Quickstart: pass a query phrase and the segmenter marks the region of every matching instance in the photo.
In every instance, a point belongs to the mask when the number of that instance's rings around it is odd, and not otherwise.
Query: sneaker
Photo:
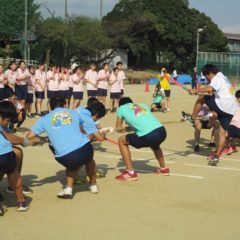
[[[194,146],[194,151],[197,152],[200,150],[200,146],[198,144]]]
[[[57,196],[58,198],[67,199],[72,199],[72,194],[69,190],[68,192],[66,188],[63,189],[63,190],[59,192]]]
[[[211,166],[217,166],[217,165],[219,162],[219,156],[215,155],[212,159],[208,161],[208,165]]]
[[[29,210],[29,206],[27,205],[26,201],[22,202],[18,202],[17,204],[18,210],[20,212],[25,212]]]
[[[216,154],[215,150],[214,152],[213,150],[207,158],[207,160],[211,160]]]
[[[134,181],[138,180],[137,174],[134,170],[134,173],[132,174],[128,171],[123,171],[121,174],[115,177],[116,180],[127,181]]]
[[[5,213],[4,208],[0,202],[0,216],[3,216]]]
[[[157,168],[153,170],[154,174],[163,174],[165,176],[169,176],[170,174],[170,169],[168,168]]]
[[[96,177],[99,178],[104,178],[105,176],[104,172],[103,172],[99,170],[97,170],[96,173]]]
[[[225,148],[224,148],[222,152],[223,155],[231,154],[233,151],[232,147],[230,146]]]
[[[192,118],[191,114],[189,114],[183,111],[182,114],[182,118],[193,126],[194,126],[195,122]]]
[[[16,193],[12,190],[14,189],[11,189],[9,186],[5,191],[7,193],[12,194]]]
[[[233,145],[231,146],[233,151],[234,152],[238,152],[237,147]]]
[[[214,143],[209,143],[208,146],[210,148],[215,148],[216,146],[216,144]]]
[[[167,108],[167,112],[170,112],[170,110],[171,109]]]
[[[99,189],[97,185],[95,184],[92,185],[91,184],[89,188],[91,193],[96,194],[99,192]]]

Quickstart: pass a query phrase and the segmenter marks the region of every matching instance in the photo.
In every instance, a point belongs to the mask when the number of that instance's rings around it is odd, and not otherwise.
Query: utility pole
[[[68,0],[65,0],[65,22],[67,22],[68,18]]]
[[[196,54],[196,66],[195,66],[196,68],[198,64],[198,60],[199,46],[199,41],[200,33],[203,32],[204,28],[201,28],[197,29],[197,39]]]
[[[25,16],[24,31],[24,61],[26,61],[28,57],[28,53],[27,55],[28,49],[28,29],[27,31],[28,27],[28,0],[25,0]]]
[[[100,0],[100,20],[102,20],[103,16],[103,0]]]

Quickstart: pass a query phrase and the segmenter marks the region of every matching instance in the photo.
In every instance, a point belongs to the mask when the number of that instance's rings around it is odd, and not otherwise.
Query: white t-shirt
[[[24,70],[23,70],[19,68],[18,68],[17,72],[17,76],[16,78],[17,80],[16,85],[27,85],[28,80],[30,79],[30,74],[28,69],[27,68]],[[18,80],[21,79],[24,78],[24,80]]]
[[[35,71],[35,79],[36,91],[39,92],[43,92],[45,91],[46,83],[46,74],[45,72],[40,70],[41,69],[39,69]],[[41,87],[40,85],[41,83]]]
[[[0,74],[0,88],[3,89],[4,87],[4,74]]]
[[[69,75],[69,81],[68,79],[69,87],[69,88],[73,88],[74,84],[73,81],[72,77],[73,79],[73,74]]]
[[[173,72],[173,77],[176,78],[177,78],[177,71],[175,69]]]
[[[28,81],[27,85],[28,93],[33,94],[35,89],[35,76],[33,73]]]
[[[215,93],[215,99],[216,103],[220,110],[221,110],[226,113],[233,115],[235,113],[237,106],[236,100],[234,94],[234,90],[232,85],[226,77],[220,72],[218,73],[217,73],[211,81],[210,86],[215,90],[214,95]]]
[[[73,87],[73,92],[83,92],[83,78],[80,74],[80,76],[75,73],[75,74],[72,75]]]
[[[60,79],[59,84],[59,90],[61,91],[65,91],[69,90],[68,75],[64,74],[60,74],[60,78],[64,77],[62,78],[64,79]]]
[[[97,75],[98,75],[96,71],[92,71],[90,68],[86,73],[85,75],[85,79],[92,83],[88,83],[87,81],[87,90],[97,90],[97,89],[94,85],[98,84],[97,83]]]
[[[104,77],[104,80],[102,80],[98,81],[98,88],[103,89],[107,89],[108,87],[108,80],[110,76],[109,70],[107,73],[104,69],[103,69],[99,71],[98,74],[98,79],[103,79]]]
[[[57,73],[52,72],[54,71],[48,71],[47,73],[48,89],[50,91],[58,91],[59,89],[59,74]]]
[[[110,77],[110,80],[109,80],[111,84],[113,83],[113,86],[112,84],[111,87],[111,93],[120,93],[121,91],[121,82],[117,76],[113,73],[112,73]]]
[[[124,90],[124,81],[126,78],[124,71],[118,71],[118,79],[120,82],[121,90]]]
[[[17,74],[17,72],[15,71],[11,71],[13,70],[9,69],[5,71],[5,76],[7,79],[7,83],[11,85],[15,85]]]

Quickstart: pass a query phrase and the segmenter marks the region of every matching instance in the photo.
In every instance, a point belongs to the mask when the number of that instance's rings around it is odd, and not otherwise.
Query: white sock
[[[134,174],[136,172],[133,170],[127,170],[130,174]]]
[[[65,187],[64,191],[67,195],[68,194],[72,195],[72,188],[70,187]]]

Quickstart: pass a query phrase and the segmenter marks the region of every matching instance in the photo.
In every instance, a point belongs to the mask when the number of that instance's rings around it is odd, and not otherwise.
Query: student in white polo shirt
[[[15,62],[13,60],[9,65],[7,70],[6,70],[4,75],[5,81],[5,98],[8,98],[11,93],[15,91],[15,86],[17,74],[16,69],[17,66]]]
[[[45,99],[45,95],[46,81],[46,77],[45,66],[42,62],[39,66],[39,67],[35,72],[35,85],[36,87],[35,92],[36,102],[35,100],[36,112],[37,116],[41,116],[42,114],[41,110],[42,106],[43,99]]]
[[[55,66],[53,66],[48,70],[47,75],[47,91],[48,105],[48,109],[50,112],[50,107],[49,105],[50,99],[56,96],[58,96],[59,90],[59,71],[57,67]]]
[[[4,100],[5,98],[5,88],[4,90],[5,86],[4,84],[5,82],[3,71],[3,66],[4,65],[0,64],[0,101]]]
[[[91,62],[90,67],[90,69],[86,72],[85,76],[85,80],[87,84],[87,91],[89,99],[91,97],[97,97],[97,74],[96,69],[97,67],[96,62]]]
[[[30,78],[28,81],[27,86],[28,90],[26,104],[26,112],[28,117],[31,118],[32,118],[32,107],[34,95],[36,85],[35,87],[35,71],[34,66],[29,66]]]
[[[109,64],[105,63],[104,63],[101,70],[98,73],[98,100],[105,105],[106,101],[108,85],[109,80],[110,76],[109,68]]]
[[[75,109],[80,106],[81,102],[83,98],[83,84],[84,76],[82,72],[80,67],[78,65],[73,71],[72,79],[73,85],[73,100],[74,98],[73,105],[73,109]]]
[[[20,61],[18,67],[16,81],[15,88],[15,92],[19,101],[24,108],[25,108],[25,104],[27,99],[27,83],[30,78],[30,74],[28,69],[27,69],[25,64],[24,61]]]
[[[68,107],[69,95],[69,81],[68,83],[69,77],[67,68],[63,67],[60,68],[59,81],[59,93],[58,95],[64,99],[65,99],[66,103],[66,107]]]
[[[117,63],[116,66],[118,69],[118,80],[120,81],[121,91],[121,96],[125,95],[124,94],[124,80],[126,80],[126,78],[125,74],[123,70],[123,64],[121,61]]]

